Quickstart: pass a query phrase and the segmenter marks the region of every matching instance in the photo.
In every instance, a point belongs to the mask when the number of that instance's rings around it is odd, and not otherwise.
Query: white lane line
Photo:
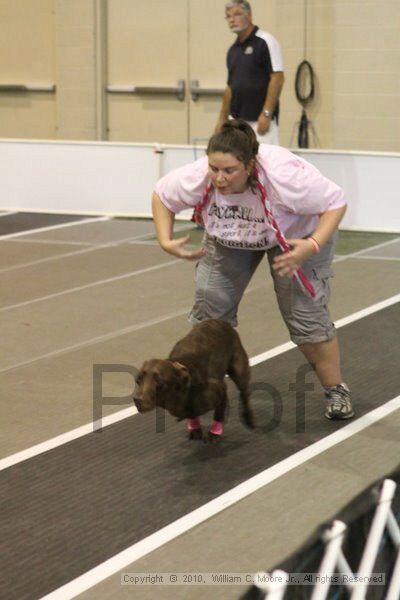
[[[371,255],[373,256],[367,255],[361,255],[356,257],[354,257],[358,260],[371,260],[390,261],[400,261],[400,257],[377,256]]]
[[[386,241],[363,249],[349,254],[343,255],[337,255],[334,260],[334,262],[339,262],[356,257],[366,252],[373,251],[377,249],[380,249],[389,245],[396,243],[400,243],[400,236],[391,240]]]
[[[85,285],[75,287],[41,297],[0,308],[0,312],[4,312],[15,309],[53,299],[61,296],[70,294],[98,286],[125,279],[146,273],[179,263],[183,264],[181,259],[177,259],[142,269],[125,273],[121,275],[96,281]]]
[[[97,244],[74,242],[67,242],[67,244],[80,245],[85,245],[90,247],[57,255],[19,264],[1,269],[0,268],[0,273],[8,272],[9,271],[45,263],[55,261],[61,259],[84,254],[118,246],[127,243],[137,243],[136,240],[141,240],[153,234],[147,233],[136,237],[130,237],[111,242],[104,244]],[[56,244],[64,244],[61,241]],[[30,240],[23,240],[24,242],[28,242]],[[159,245],[157,241],[155,245]],[[21,240],[17,241],[21,243]]]
[[[396,295],[367,307],[356,312],[350,315],[335,321],[335,326],[339,328],[366,317],[379,311],[394,305],[400,302],[400,294],[396,294]]]
[[[94,429],[93,422],[87,424],[43,442],[25,450],[18,452],[0,460],[0,471],[38,455],[58,447],[71,441],[92,433]],[[102,428],[113,424],[117,422],[137,414],[136,408],[132,406],[102,418],[101,423]]]
[[[77,241],[57,240],[53,240],[44,238],[36,239],[30,239],[29,237],[26,239],[22,238],[10,239],[5,240],[4,243],[13,244],[20,244],[18,245],[27,244],[34,244],[38,245],[42,244],[51,245],[64,245],[79,246],[77,245],[84,246],[96,246],[97,244],[89,242]],[[2,241],[3,241],[0,237],[0,245]]]
[[[14,309],[59,297],[63,295],[81,291],[93,287],[126,278],[146,272],[146,270],[135,271],[111,278],[101,280],[82,286],[71,288],[45,296],[7,306],[0,308],[0,312],[3,312]],[[0,273],[6,271],[20,268],[24,266],[29,266],[35,264],[57,260],[61,258],[95,251],[101,248],[114,246],[123,243],[123,241],[117,241],[105,245],[82,249],[77,251],[43,259],[22,265],[17,265],[13,267],[7,267],[0,270]],[[364,250],[341,257],[335,257],[334,262],[339,262],[359,255]],[[86,222],[105,220],[110,220],[109,216],[97,219],[89,219],[85,221],[80,221],[79,224]],[[379,248],[393,242],[399,240],[391,240],[370,248],[370,249]],[[153,234],[149,233],[133,238],[127,238],[126,241],[144,238]],[[9,236],[3,236],[0,241]],[[178,259],[174,262],[178,262],[182,259]],[[174,264],[170,262],[164,265]],[[75,224],[71,223],[64,226]],[[156,246],[159,243],[155,242]],[[157,266],[153,268],[159,268]],[[53,227],[57,228],[58,226]]]
[[[394,296],[389,298],[342,318],[335,321],[335,326],[337,329],[373,314],[400,302],[400,293]],[[287,351],[296,347],[292,342],[288,342],[277,347],[258,355],[250,360],[251,367],[276,355]]]
[[[146,555],[214,516],[308,461],[367,428],[400,408],[400,395],[349,424],[261,472],[209,502],[180,518],[121,552],[80,576],[47,595],[40,600],[69,600],[125,568]]]
[[[113,339],[166,321],[175,318],[188,314],[190,307],[188,307],[179,311],[167,314],[161,317],[113,331],[72,345],[43,354],[27,360],[16,363],[0,369],[0,374],[9,372],[16,369],[28,366],[36,362],[47,359],[56,357]],[[392,305],[400,301],[400,294],[373,305],[354,314],[359,318],[367,315]],[[258,355],[262,357],[259,362],[280,353],[295,347],[292,342],[288,342],[276,348],[283,348],[275,353],[275,349],[270,350],[263,354]],[[265,286],[251,286],[245,290],[245,295]],[[343,318],[335,322],[337,328],[341,327],[343,323]],[[252,366],[258,362],[253,362]]]
[[[17,211],[6,211],[1,213],[0,214],[0,218],[11,215],[16,214],[19,212]]]
[[[171,313],[165,315],[151,320],[117,330],[79,343],[46,353],[30,359],[0,369],[0,373],[5,373],[19,368],[24,367],[45,359],[52,358],[88,347],[96,344],[105,342],[118,337],[153,326],[189,313],[190,308],[185,308],[185,309]]]
[[[110,217],[93,217],[95,218],[81,219],[83,220],[72,221],[65,223],[58,224],[35,229],[27,230],[10,234],[0,236],[0,241],[6,240],[33,234],[38,233],[45,231],[54,230],[74,226],[86,224],[93,222],[98,222],[110,220]]]
[[[128,244],[137,245],[148,245],[155,246],[159,245],[158,241],[156,240],[145,240],[141,241],[134,241],[128,242]],[[186,244],[185,247],[187,248],[191,248],[195,246],[192,244]]]
[[[113,278],[101,280],[82,286],[71,288],[52,294],[0,308],[0,312],[6,311],[55,298],[63,295],[72,293],[121,279],[127,278],[147,271],[146,270],[130,272]],[[125,242],[130,243],[147,237],[153,234],[149,233],[133,238],[128,238],[115,242],[111,242],[108,244],[83,249],[61,255],[50,257],[22,265],[18,265],[1,269],[0,273],[44,262],[48,262],[71,256],[92,252],[100,249],[119,245]],[[355,253],[344,256],[335,257],[334,262],[340,262],[349,258],[355,257],[366,250],[362,250]],[[376,246],[371,247],[371,251],[374,248],[379,248],[397,240],[390,240],[389,242],[385,242]],[[96,220],[106,220],[110,218],[105,217],[101,219]],[[164,265],[173,264],[170,261]],[[174,262],[178,262],[182,259],[178,259]],[[155,246],[159,242],[154,242]],[[149,245],[153,245],[152,241]],[[149,243],[144,241],[144,244]]]
[[[69,441],[85,435],[93,430],[93,423],[89,423],[78,428],[22,451],[4,458],[0,460],[0,471],[3,469],[18,463]],[[343,318],[336,322],[336,327],[340,328],[386,308],[400,301],[400,293],[398,295],[361,310],[353,314]],[[271,349],[249,359],[252,367],[271,358],[286,352],[296,347],[291,341]],[[124,333],[144,328],[183,314],[181,310],[178,312],[161,318],[150,323],[142,324],[128,328]],[[114,423],[124,419],[134,413],[129,413],[129,409],[125,409],[114,413],[108,418],[112,418]],[[111,334],[99,337],[99,341],[106,339],[110,339]],[[18,365],[4,369],[0,373],[17,367]],[[105,418],[102,426],[105,427]],[[68,348],[63,351],[68,353]]]
[[[0,369],[0,374],[5,373],[23,367],[27,366],[39,361],[60,356],[64,354],[85,348],[100,343],[108,341],[115,338],[159,324],[163,322],[189,314],[191,305],[181,310],[170,313],[147,321],[143,321],[137,324],[126,327],[74,344],[35,357]],[[247,294],[259,289],[265,287],[265,283],[261,285],[252,285],[248,287],[244,293]]]
[[[41,259],[18,265],[7,267],[0,270],[0,273],[25,267],[58,260],[64,258],[113,247],[117,247],[126,243],[129,244],[135,244],[142,240],[150,236],[154,236],[154,232],[150,232],[136,236],[124,238],[110,242],[101,244],[98,244],[86,242],[80,242],[45,240],[24,240],[10,240],[10,242],[29,243],[39,243],[90,246],[89,248],[85,248],[78,250]],[[182,232],[187,231],[187,227],[181,226],[175,229],[175,232]],[[158,240],[153,242],[143,242],[144,244],[159,245]],[[2,240],[0,236],[0,243]]]

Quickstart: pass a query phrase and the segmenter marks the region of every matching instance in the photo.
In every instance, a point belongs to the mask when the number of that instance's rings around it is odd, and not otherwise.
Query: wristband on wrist
[[[306,239],[311,242],[314,248],[314,253],[316,254],[320,252],[320,246],[316,240],[311,236],[310,236]]]

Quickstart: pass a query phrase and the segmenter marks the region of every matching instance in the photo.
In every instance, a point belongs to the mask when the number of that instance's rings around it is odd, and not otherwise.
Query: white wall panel
[[[192,161],[204,155],[204,147],[105,143],[37,142],[13,140],[0,140],[0,184],[2,192],[0,203],[3,210],[23,210],[145,216],[151,215],[150,201],[153,188],[159,177],[174,168]],[[339,152],[304,150],[294,150],[298,154],[308,160],[344,189],[348,202],[348,210],[342,224],[344,228],[371,230],[400,231],[399,191],[400,187],[400,154]]]
[[[152,146],[104,144],[100,143],[24,142],[0,141],[0,180],[2,188],[1,204],[10,208],[27,210],[87,213],[126,214],[133,214],[137,212],[150,214],[150,198],[154,183],[159,175],[157,159]]]

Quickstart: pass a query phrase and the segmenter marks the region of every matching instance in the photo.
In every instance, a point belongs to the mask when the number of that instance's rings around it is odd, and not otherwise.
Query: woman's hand
[[[309,258],[315,251],[314,244],[307,239],[293,239],[287,241],[291,248],[291,250],[276,257],[273,262],[272,268],[281,276],[287,276],[292,277],[303,262]]]
[[[157,238],[162,249],[173,256],[190,260],[196,260],[205,254],[205,249],[201,248],[190,251],[185,248],[190,239],[189,234],[181,238],[173,239],[173,231],[175,214],[166,207],[162,202],[158,194],[154,192],[152,199],[153,216],[157,234]]]
[[[169,240],[163,243],[162,246],[163,250],[179,258],[190,260],[197,260],[202,257],[205,253],[205,248],[200,248],[192,251],[186,250],[185,245],[190,241],[190,235],[186,235],[185,237]]]

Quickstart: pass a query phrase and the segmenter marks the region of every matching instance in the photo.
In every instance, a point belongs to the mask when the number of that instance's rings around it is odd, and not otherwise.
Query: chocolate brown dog
[[[167,359],[153,359],[145,362],[137,375],[133,399],[139,412],[147,412],[158,406],[162,407],[179,420],[188,419],[189,439],[199,439],[203,437],[199,416],[214,409],[214,422],[208,435],[208,440],[214,442],[219,440],[223,431],[224,416],[227,403],[227,390],[224,378],[227,373],[240,391],[242,421],[250,428],[254,428],[251,410],[249,406],[249,392],[250,370],[248,357],[237,333],[229,324],[220,320],[207,320],[194,326],[186,336],[176,343]]]

